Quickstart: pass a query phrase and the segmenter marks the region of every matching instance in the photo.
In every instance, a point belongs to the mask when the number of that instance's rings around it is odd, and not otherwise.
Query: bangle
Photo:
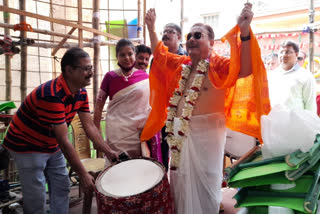
[[[241,42],[242,41],[247,41],[251,39],[250,34],[247,36],[243,37],[240,35]]]

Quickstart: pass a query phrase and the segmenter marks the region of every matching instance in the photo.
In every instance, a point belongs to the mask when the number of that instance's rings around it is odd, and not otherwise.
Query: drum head
[[[164,175],[163,167],[159,164],[157,162],[145,159],[131,159],[111,166],[101,173],[97,179],[96,184],[97,190],[104,195],[114,197],[123,197],[132,196],[137,194],[142,193],[150,189],[159,183],[162,179]]]
[[[256,144],[256,140],[254,137],[238,132],[228,129],[227,128],[227,133],[225,149],[225,154],[227,155],[231,158],[238,159],[252,149]]]

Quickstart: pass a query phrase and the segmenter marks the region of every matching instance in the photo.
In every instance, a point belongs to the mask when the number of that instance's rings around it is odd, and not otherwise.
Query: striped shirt
[[[52,128],[53,125],[57,125],[65,123],[70,124],[73,118],[78,111],[85,112],[90,112],[89,108],[87,92],[84,88],[73,94],[70,91],[62,75],[59,76],[59,77],[43,84],[34,89],[25,99],[12,119],[11,123],[3,144],[7,148],[16,152],[25,153],[39,152],[40,153],[54,153],[60,149],[56,140],[56,136]]]

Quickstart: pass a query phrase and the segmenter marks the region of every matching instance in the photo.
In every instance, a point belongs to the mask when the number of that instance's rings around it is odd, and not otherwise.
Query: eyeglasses
[[[203,37],[201,36],[207,35],[201,32],[195,32],[194,34],[190,33],[187,34],[187,40],[186,38],[187,41],[191,39],[192,37],[197,40],[201,39]]]
[[[73,66],[74,68],[78,68],[82,70],[87,72],[92,71],[93,71],[93,66]]]
[[[280,55],[289,55],[295,53],[294,51],[287,50],[285,51],[280,51]]]
[[[303,59],[303,57],[297,57],[298,62],[299,61],[302,61]]]
[[[161,33],[162,35],[167,34],[174,34],[177,32],[171,29],[167,29],[165,30]]]

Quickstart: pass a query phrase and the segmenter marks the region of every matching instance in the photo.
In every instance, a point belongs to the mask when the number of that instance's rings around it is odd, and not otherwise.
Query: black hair
[[[140,53],[148,53],[150,56],[152,53],[151,48],[143,44],[139,45],[138,44],[135,48],[135,54],[138,55]]]
[[[169,23],[165,25],[164,28],[169,27],[174,28],[180,36],[182,34],[180,26],[174,23]]]
[[[297,54],[299,51],[299,47],[297,43],[292,40],[284,40],[286,41],[282,42],[280,46],[283,48],[284,47],[292,47]]]
[[[117,42],[116,47],[116,56],[118,56],[119,51],[120,53],[121,48],[125,47],[126,46],[130,46],[134,52],[135,50],[135,48],[133,44],[130,40],[126,39],[122,38],[124,39],[121,39]]]
[[[73,47],[75,48],[71,48],[68,50],[67,51],[62,58],[61,63],[61,69],[63,74],[65,71],[66,66],[71,65],[69,66],[74,66],[78,64],[80,58],[85,58],[89,57],[89,54],[82,49],[77,47]]]

